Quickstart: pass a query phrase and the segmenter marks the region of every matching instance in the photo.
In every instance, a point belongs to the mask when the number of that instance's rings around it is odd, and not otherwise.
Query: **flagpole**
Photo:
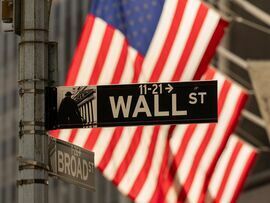
[[[219,54],[226,58],[237,65],[245,70],[249,69],[248,68],[248,64],[245,60],[233,53],[226,49],[226,48],[219,46],[217,50]]]
[[[247,110],[243,110],[242,113],[243,116],[249,120],[253,122],[259,126],[263,128],[267,127],[266,126],[265,121],[259,117]]]
[[[223,56],[224,57],[237,65],[243,69],[247,71],[248,71],[248,63],[243,59],[235,54],[231,52],[225,48],[220,46],[217,50],[219,54]],[[266,126],[265,121],[261,118],[253,113],[247,110],[243,110],[242,115],[243,116],[247,119],[251,121],[257,125],[263,128],[267,127]]]
[[[245,0],[232,0],[230,1],[236,4],[255,17],[266,24],[266,25],[270,26],[270,15],[257,7]]]

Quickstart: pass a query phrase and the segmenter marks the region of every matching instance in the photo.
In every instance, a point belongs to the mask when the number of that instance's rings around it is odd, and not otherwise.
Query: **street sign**
[[[194,123],[204,123],[217,122],[217,81],[194,81],[192,82],[149,83],[140,84],[93,86],[67,87],[61,87],[47,88],[46,95],[46,125],[47,129],[72,128],[103,127],[126,126],[151,125],[173,124]]]
[[[79,147],[63,141],[50,137],[49,146],[48,148],[49,152],[49,165],[51,170],[51,174],[63,180],[89,190],[95,190],[95,174],[94,157],[94,153]]]

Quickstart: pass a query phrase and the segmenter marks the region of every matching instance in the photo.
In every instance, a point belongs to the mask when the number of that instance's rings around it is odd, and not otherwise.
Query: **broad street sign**
[[[46,128],[49,130],[63,128],[76,128],[99,127],[151,125],[172,124],[195,123],[204,123],[217,122],[217,81],[195,81],[191,82],[150,83],[121,85],[90,86],[70,87],[59,87],[47,88],[46,93]]]
[[[50,137],[49,146],[49,165],[51,170],[51,174],[58,177],[63,180],[81,187],[85,188],[89,190],[95,190],[95,174],[94,157],[94,153],[79,147],[63,141]]]

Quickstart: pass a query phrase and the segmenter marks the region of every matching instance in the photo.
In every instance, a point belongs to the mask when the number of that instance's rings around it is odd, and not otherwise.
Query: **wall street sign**
[[[50,138],[49,145],[49,165],[51,170],[51,174],[58,177],[63,180],[89,190],[95,190],[95,174],[94,157],[94,153],[79,147],[63,141],[54,138]]]
[[[68,128],[103,127],[124,126],[151,125],[172,124],[195,123],[204,123],[217,122],[217,81],[194,81],[192,82],[149,83],[140,84],[93,86],[69,87],[63,87],[47,88],[46,95],[46,123],[47,129]]]

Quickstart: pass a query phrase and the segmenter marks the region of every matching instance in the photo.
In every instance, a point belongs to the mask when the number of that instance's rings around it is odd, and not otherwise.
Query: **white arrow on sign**
[[[167,90],[169,94],[174,88],[169,84],[167,85],[169,86],[164,89]]]

